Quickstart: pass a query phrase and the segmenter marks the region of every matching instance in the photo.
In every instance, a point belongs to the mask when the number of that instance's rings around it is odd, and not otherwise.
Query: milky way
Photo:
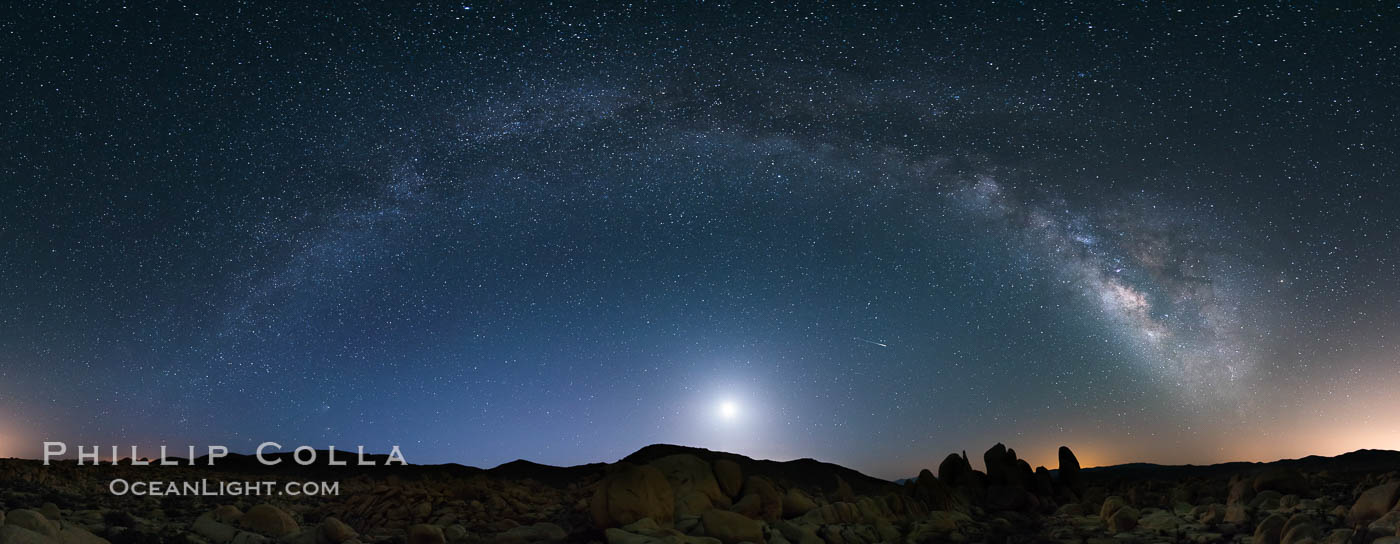
[[[400,445],[410,461],[492,465],[521,457],[557,465],[614,460],[650,442],[678,442],[765,457],[817,457],[894,479],[933,465],[947,453],[1007,442],[1034,462],[1052,464],[1056,445],[1071,444],[1086,464],[1128,461],[1197,463],[1400,446],[1394,421],[1400,272],[1395,47],[1391,13],[1302,6],[1065,9],[929,5],[915,9],[668,6],[591,9],[481,6],[394,11],[234,4],[207,11],[25,7],[4,24],[3,152],[0,256],[0,455],[32,455],[43,438],[79,443],[224,443],[238,451],[259,442]]]
[[[1218,240],[1196,231],[1228,228],[1172,206],[1157,204],[1161,199],[1152,197],[1117,208],[1087,212],[1051,208],[1019,201],[990,177],[982,177],[954,193],[954,198],[1012,231],[1025,251],[1047,262],[1059,284],[1084,296],[1111,323],[1121,341],[1135,352],[1133,359],[1144,365],[1155,377],[1179,388],[1188,402],[1213,401],[1239,402],[1239,389],[1253,366],[1255,354],[1240,318],[1241,299],[1249,297],[1227,275],[1245,273],[1218,246]]]

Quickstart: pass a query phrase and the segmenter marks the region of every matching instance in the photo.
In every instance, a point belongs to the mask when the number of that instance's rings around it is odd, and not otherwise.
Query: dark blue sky
[[[1105,9],[981,4],[913,9],[740,7],[524,8],[470,3],[399,9],[375,4],[306,9],[241,3],[213,7],[59,6],[20,9],[0,25],[6,86],[0,104],[0,415],[0,455],[36,455],[44,438],[91,444],[299,444],[401,448],[410,461],[493,465],[520,457],[556,465],[613,460],[651,442],[681,443],[774,458],[818,457],[886,477],[906,476],[954,451],[1005,441],[1034,462],[1053,464],[1054,446],[1070,444],[1087,464],[1265,459],[1400,445],[1394,388],[1400,384],[1397,210],[1397,12],[1283,5],[1228,8],[1149,3]]]

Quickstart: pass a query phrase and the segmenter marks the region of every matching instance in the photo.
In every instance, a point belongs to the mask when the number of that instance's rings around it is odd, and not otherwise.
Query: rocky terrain
[[[785,462],[762,461],[727,453],[665,445],[649,446],[616,463],[554,468],[519,460],[487,471],[458,465],[389,467],[266,466],[232,455],[217,466],[76,466],[71,460],[44,467],[39,461],[0,460],[0,544],[23,543],[438,543],[539,544],[557,542],[591,542],[613,544],[841,544],[948,542],[1059,542],[1068,543],[1225,542],[1248,544],[1354,543],[1400,544],[1400,452],[1364,450],[1332,458],[1315,457],[1264,464],[1234,463],[1204,467],[1137,465],[1082,470],[1070,449],[1060,448],[1057,468],[1033,467],[1000,443],[982,454],[985,471],[974,470],[966,454],[950,454],[936,467],[898,485],[845,468],[808,459]],[[107,487],[115,477],[133,481],[340,481],[338,496],[114,496]]]

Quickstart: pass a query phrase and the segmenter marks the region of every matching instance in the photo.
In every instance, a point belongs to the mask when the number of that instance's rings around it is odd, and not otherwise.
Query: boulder
[[[794,487],[787,490],[783,500],[783,512],[786,517],[796,517],[816,508],[817,504],[802,491]]]
[[[930,510],[941,510],[966,511],[967,507],[951,488],[938,478],[935,478],[929,470],[923,469],[914,483],[914,497],[923,502]]]
[[[651,465],[639,466],[628,463],[617,463],[611,472],[599,484],[590,502],[590,509],[595,525],[600,528],[618,527],[645,518],[651,518],[662,524],[669,525],[674,521],[675,499],[671,486],[660,470]]]
[[[7,524],[0,528],[0,543],[7,544],[55,544],[55,540],[50,537],[20,526],[12,524]]]
[[[1009,475],[1008,485],[1016,485],[1028,490],[1033,490],[1035,480],[1034,471],[1027,461],[1016,459]]]
[[[254,533],[241,531],[236,527],[219,521],[209,512],[195,519],[191,527],[191,531],[214,544],[256,544],[268,542],[267,537]]]
[[[1037,495],[1043,497],[1052,497],[1054,493],[1053,479],[1049,472],[1045,467],[1041,466],[1036,468],[1034,474],[1034,490]]]
[[[1239,503],[1246,503],[1255,497],[1255,492],[1253,485],[1253,480],[1242,478],[1237,474],[1231,478],[1226,504],[1231,505]]]
[[[809,511],[800,518],[804,522],[818,525],[833,524],[849,524],[861,521],[861,513],[854,503],[848,502],[837,502],[824,505]]]
[[[56,539],[63,544],[111,544],[108,540],[97,536],[85,529],[76,526],[70,523],[63,522]]]
[[[1162,510],[1156,510],[1140,516],[1137,525],[1146,529],[1163,533],[1175,533],[1179,527],[1185,525],[1185,521],[1168,511]]]
[[[1009,475],[1015,466],[1015,460],[1014,453],[1009,452],[1003,444],[998,443],[984,453],[984,463],[990,485],[1006,485],[1013,476]]]
[[[294,533],[298,531],[298,525],[287,513],[276,507],[269,504],[263,503],[250,508],[241,518],[238,523],[243,529],[261,534],[279,538]]]
[[[1400,528],[1400,510],[1388,512],[1384,515],[1369,524],[1367,528],[1367,538],[1370,539],[1397,535],[1397,529]]]
[[[62,518],[60,509],[53,502],[44,502],[38,511],[49,519],[56,522],[61,520]]]
[[[1282,534],[1283,527],[1287,522],[1287,518],[1279,514],[1273,514],[1261,521],[1256,527],[1253,538],[1253,544],[1279,544]]]
[[[1115,534],[1131,531],[1137,526],[1139,516],[1139,512],[1134,508],[1130,506],[1125,506],[1115,510],[1110,516],[1107,521],[1108,529],[1110,533]]]
[[[706,494],[699,491],[691,490],[682,495],[677,495],[675,503],[675,514],[676,518],[698,515],[714,507]]]
[[[1208,525],[1213,525],[1225,522],[1226,512],[1226,507],[1219,503],[1206,505],[1198,514],[1198,521],[1203,524]]]
[[[1240,525],[1246,525],[1250,518],[1249,512],[1245,505],[1237,503],[1226,505],[1222,522]]]
[[[357,536],[356,531],[343,522],[334,517],[326,517],[321,522],[317,530],[317,537],[319,542],[330,544],[340,544]]]
[[[1120,496],[1111,496],[1104,499],[1099,515],[1100,519],[1106,522],[1116,510],[1127,506],[1127,502]]]
[[[1400,499],[1400,480],[1391,482],[1370,488],[1363,492],[1352,506],[1347,517],[1347,523],[1354,527],[1364,526],[1379,518],[1394,507]]]
[[[16,526],[49,537],[57,537],[59,530],[59,525],[38,511],[30,509],[19,509],[10,511],[5,520],[6,526]]]
[[[725,544],[737,544],[741,542],[748,542],[756,544],[765,544],[762,523],[733,512],[715,509],[708,511],[701,515],[701,525],[706,536],[717,538]]]
[[[604,533],[604,541],[608,544],[661,544],[665,541],[657,539],[657,538],[634,533],[618,528],[607,528]]]
[[[1073,452],[1066,446],[1061,446],[1058,450],[1058,469],[1057,474],[1059,484],[1077,491],[1081,489],[1083,484],[1080,464]]]
[[[730,507],[730,511],[755,519],[760,519],[762,506],[760,497],[756,495],[746,495]]]
[[[939,465],[937,478],[943,483],[948,486],[955,486],[966,485],[970,483],[972,469],[968,460],[965,455],[961,456],[955,453],[950,453]]]
[[[1280,544],[1300,544],[1304,542],[1321,540],[1323,536],[1320,530],[1314,524],[1307,522],[1299,523],[1287,528],[1280,541]]]
[[[709,463],[692,454],[674,454],[651,461],[649,465],[659,470],[671,487],[675,495],[679,496],[693,490],[704,493],[715,506],[728,508],[733,501],[721,490],[713,470]]]
[[[836,496],[839,501],[844,502],[855,502],[856,496],[850,485],[842,478],[838,475],[835,476],[836,492]]]
[[[442,529],[434,525],[426,524],[416,524],[409,527],[407,531],[406,540],[407,544],[446,544],[446,539]]]
[[[743,489],[744,498],[756,502],[757,506],[757,514],[748,516],[771,522],[782,518],[784,496],[770,480],[765,477],[757,476],[750,476],[746,479]]]
[[[743,481],[742,469],[738,463],[728,459],[718,459],[713,464],[714,474],[722,492],[727,496],[733,498],[738,497]]]
[[[221,505],[213,510],[211,514],[214,520],[222,523],[231,524],[236,523],[242,518],[244,514],[240,509],[233,505]]]
[[[1277,491],[1270,490],[1257,493],[1249,502],[1249,507],[1256,510],[1273,510],[1278,508],[1282,499],[1282,494]]]

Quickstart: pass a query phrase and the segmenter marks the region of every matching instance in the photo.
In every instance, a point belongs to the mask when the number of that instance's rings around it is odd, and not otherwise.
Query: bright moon
[[[729,420],[733,420],[737,418],[739,411],[739,406],[733,401],[726,400],[721,402],[719,406],[719,413],[722,419]]]

